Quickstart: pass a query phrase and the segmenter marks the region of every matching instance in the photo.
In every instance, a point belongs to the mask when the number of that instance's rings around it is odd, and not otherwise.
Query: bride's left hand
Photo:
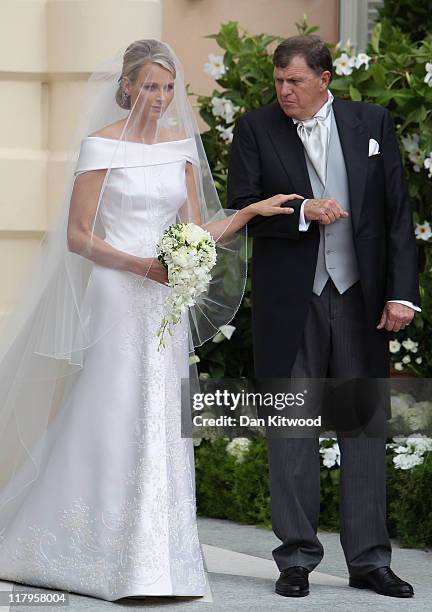
[[[291,194],[287,195],[283,194],[278,194],[269,198],[250,205],[251,208],[256,215],[269,216],[280,214],[292,214],[295,210],[291,207],[282,207],[282,204],[291,200],[300,199],[304,199],[304,197],[297,194]]]

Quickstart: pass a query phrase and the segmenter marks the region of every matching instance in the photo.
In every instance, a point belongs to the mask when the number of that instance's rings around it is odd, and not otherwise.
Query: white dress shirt
[[[328,113],[328,106],[332,104],[334,97],[330,90],[328,90],[328,99],[318,111],[314,115],[314,117],[322,117],[325,125],[330,133],[333,108]],[[310,222],[305,220],[304,213],[304,206],[308,199],[305,199],[300,208],[299,225],[299,231],[305,231],[309,228]],[[421,308],[409,301],[403,300],[388,300],[391,302],[399,303],[409,307],[421,313]],[[292,118],[293,124],[298,124],[299,120]]]

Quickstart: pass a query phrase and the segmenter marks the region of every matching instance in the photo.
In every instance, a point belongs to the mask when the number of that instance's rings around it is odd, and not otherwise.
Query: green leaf
[[[330,469],[330,477],[334,485],[339,483],[340,477],[340,468],[333,468],[335,469]]]
[[[358,70],[355,73],[355,78],[356,84],[359,84],[364,82],[372,78],[372,74],[370,69],[367,70],[363,68],[364,69]]]
[[[371,36],[371,46],[373,50],[376,54],[379,54],[380,46],[380,40],[382,29],[382,25],[379,21],[373,29]]]
[[[349,80],[348,78],[340,77],[335,77],[332,81],[330,86],[332,91],[348,91],[349,87]]]
[[[375,63],[370,69],[372,76],[374,80],[378,85],[385,86],[386,82],[386,72],[384,68],[380,63]]]
[[[360,101],[362,100],[362,96],[359,90],[352,85],[351,84],[349,89],[351,98],[354,101]]]
[[[402,126],[401,131],[407,126],[411,123],[419,123],[424,121],[427,117],[427,110],[425,106],[421,105],[420,107],[415,109],[409,113],[406,117],[405,121]]]

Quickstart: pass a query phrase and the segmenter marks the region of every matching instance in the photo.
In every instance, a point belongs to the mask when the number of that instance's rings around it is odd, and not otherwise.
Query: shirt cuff
[[[401,304],[409,307],[413,309],[418,312],[421,312],[421,308],[418,306],[413,304],[412,302],[404,300],[387,300],[390,302],[400,303]]]
[[[305,199],[302,204],[300,209],[299,220],[299,231],[307,231],[308,228],[310,224],[310,220],[306,222],[304,215],[304,206],[308,199]]]

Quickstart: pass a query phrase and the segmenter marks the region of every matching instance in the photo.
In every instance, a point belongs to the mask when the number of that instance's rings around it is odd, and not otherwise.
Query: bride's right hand
[[[283,194],[278,194],[269,198],[250,205],[250,207],[256,215],[270,216],[278,214],[292,214],[295,210],[291,207],[283,207],[282,204],[291,200],[300,199],[304,199],[303,196],[296,194],[291,194],[287,195]]]
[[[138,262],[138,266],[135,267],[134,272],[140,275],[158,282],[162,284],[167,284],[168,280],[168,275],[167,268],[156,258],[139,258]]]

